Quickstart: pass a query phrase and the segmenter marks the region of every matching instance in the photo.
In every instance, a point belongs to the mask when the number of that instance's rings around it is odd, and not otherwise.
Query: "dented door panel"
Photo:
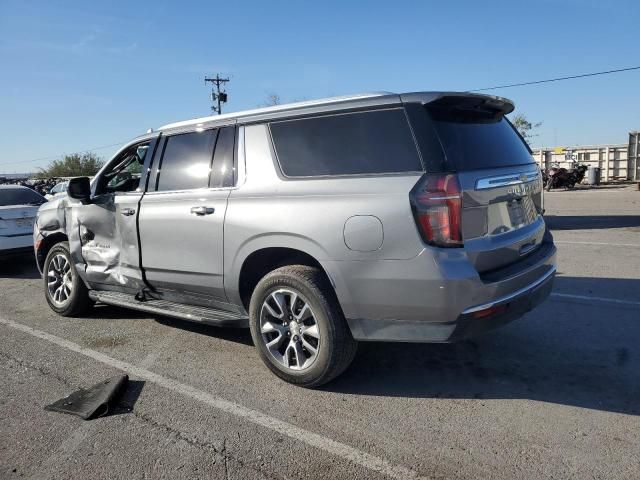
[[[126,291],[137,291],[144,287],[139,262],[139,253],[137,233],[137,210],[142,193],[118,193],[102,195],[94,198],[91,204],[75,206],[71,211],[70,244],[74,258],[79,256],[84,260],[86,281],[94,288],[104,288],[109,285]],[[71,238],[72,231],[75,238]]]

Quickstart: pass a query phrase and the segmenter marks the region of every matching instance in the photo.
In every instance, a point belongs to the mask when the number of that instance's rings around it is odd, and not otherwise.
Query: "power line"
[[[59,157],[64,154],[60,154],[47,156],[45,157],[41,157],[29,160],[24,160],[13,162],[6,162],[0,163],[0,166],[27,163],[31,163],[39,161],[55,159]],[[83,152],[90,152],[98,150],[105,149],[111,147],[123,145],[126,141],[115,143],[108,145],[86,149],[79,149],[76,151]]]
[[[631,67],[619,69],[604,71],[590,73],[575,75],[535,81],[504,85],[468,90],[468,92],[475,92],[493,90],[497,89],[538,84],[581,78],[602,75],[636,70],[640,70],[640,66],[634,66],[636,67]]]
[[[468,90],[468,92],[475,92],[484,91],[521,86],[532,85],[595,76],[631,71],[636,70],[640,70],[640,66],[603,71],[541,80],[526,82]],[[216,75],[216,78],[205,78],[205,82],[215,83],[219,94],[212,93],[212,99],[218,101],[218,107],[212,106],[212,110],[220,114],[220,102],[227,102],[227,94],[219,90],[220,85],[230,81]],[[28,160],[12,162],[6,162],[0,163],[0,166],[28,163],[58,158],[63,154],[59,154]],[[119,142],[108,145],[80,150],[79,151],[87,152],[99,150],[124,144],[126,142]]]

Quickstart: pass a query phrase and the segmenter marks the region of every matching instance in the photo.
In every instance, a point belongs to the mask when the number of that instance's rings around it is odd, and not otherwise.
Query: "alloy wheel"
[[[318,354],[321,338],[316,318],[307,300],[297,291],[287,288],[281,288],[269,294],[263,302],[260,312],[260,331],[262,339],[269,353],[280,365],[292,370],[304,370],[310,367],[316,359]]]
[[[62,254],[57,254],[49,261],[47,276],[47,288],[49,296],[56,306],[63,306],[69,299],[73,291],[73,274],[71,268],[71,264],[66,256]]]

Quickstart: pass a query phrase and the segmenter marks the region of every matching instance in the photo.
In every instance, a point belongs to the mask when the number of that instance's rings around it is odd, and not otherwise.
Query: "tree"
[[[524,114],[520,113],[511,118],[511,122],[521,135],[527,142],[538,135],[532,132],[541,126],[543,122],[540,122],[533,124],[529,121]]]
[[[102,159],[94,153],[88,152],[83,154],[77,153],[66,155],[61,159],[55,160],[50,163],[47,168],[41,169],[38,176],[43,177],[64,177],[91,176],[95,175],[104,163]]]

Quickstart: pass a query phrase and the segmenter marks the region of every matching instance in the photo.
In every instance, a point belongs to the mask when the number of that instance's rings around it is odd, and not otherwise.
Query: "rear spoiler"
[[[461,111],[484,113],[494,116],[501,115],[505,115],[512,112],[515,108],[514,102],[506,98],[495,96],[465,92],[419,92],[415,93],[409,93],[400,95],[402,103],[421,103],[426,106],[433,107],[440,107],[449,108]]]

